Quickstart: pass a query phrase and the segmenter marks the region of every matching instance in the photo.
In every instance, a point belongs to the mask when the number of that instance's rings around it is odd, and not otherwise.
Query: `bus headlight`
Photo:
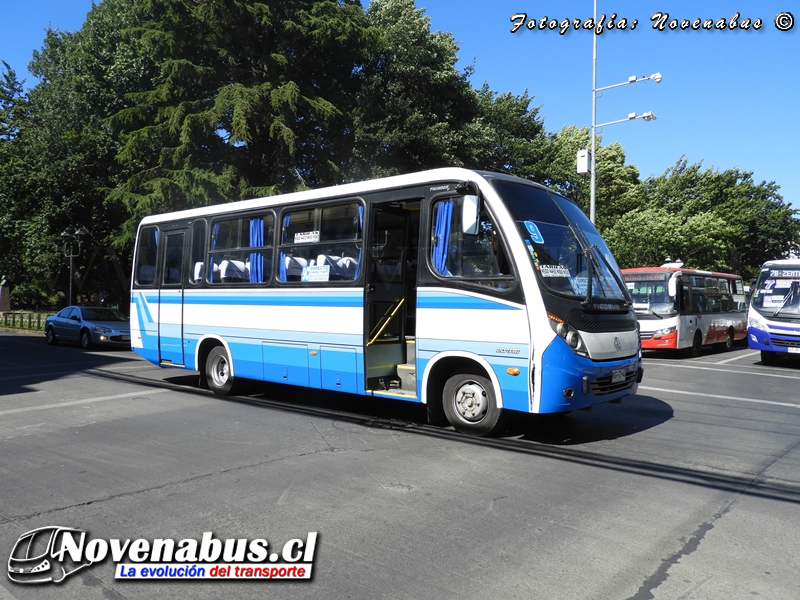
[[[654,337],[657,336],[661,336],[668,335],[675,332],[677,328],[675,327],[677,326],[671,326],[673,327],[669,327],[662,329],[661,329],[655,332]]]
[[[568,324],[561,318],[549,312],[547,313],[550,325],[558,336],[561,337],[574,352],[582,356],[588,356],[588,352],[578,330]]]
[[[757,313],[751,313],[748,319],[748,326],[759,330],[767,332],[768,328],[766,320],[762,316]]]

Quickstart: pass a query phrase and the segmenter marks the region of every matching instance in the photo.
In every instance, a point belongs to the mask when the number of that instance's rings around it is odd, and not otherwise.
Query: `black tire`
[[[208,389],[212,390],[216,395],[223,396],[231,394],[235,388],[235,381],[231,371],[231,361],[227,351],[223,346],[216,346],[210,352],[206,360],[205,369],[205,376]]]
[[[761,350],[761,361],[763,365],[767,366],[771,366],[775,364],[777,359],[776,353],[772,351],[767,351]]]
[[[692,345],[686,349],[686,354],[688,357],[695,358],[700,356],[702,349],[702,333],[698,330],[695,334]]]
[[[726,352],[732,349],[734,342],[734,333],[732,328],[729,328],[726,333],[726,337],[725,341],[714,345],[717,350],[722,352]]]
[[[48,327],[45,333],[46,337],[46,340],[49,345],[58,345],[58,339],[55,335],[53,327]]]
[[[502,425],[503,411],[498,407],[492,384],[487,378],[469,373],[457,373],[448,379],[443,389],[443,408],[448,421],[460,433],[476,436],[488,436],[498,431]]]
[[[87,350],[91,349],[93,344],[92,339],[91,332],[87,329],[83,329],[80,333],[79,339],[79,343],[82,349]]]

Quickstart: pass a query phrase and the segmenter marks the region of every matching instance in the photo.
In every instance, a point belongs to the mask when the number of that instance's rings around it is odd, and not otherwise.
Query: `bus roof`
[[[688,268],[666,265],[658,267],[646,267],[622,269],[621,272],[623,275],[627,273],[653,273],[657,272],[664,273],[680,272],[692,275],[705,275],[727,277],[741,277],[740,275],[728,273],[689,269]]]
[[[442,181],[475,181],[493,178],[512,180],[550,191],[547,187],[531,181],[507,174],[483,171],[477,171],[456,167],[442,168],[328,187],[259,198],[211,205],[179,211],[146,216],[141,220],[140,226],[174,220],[181,220],[284,205],[308,201],[332,199],[372,192],[387,190]]]

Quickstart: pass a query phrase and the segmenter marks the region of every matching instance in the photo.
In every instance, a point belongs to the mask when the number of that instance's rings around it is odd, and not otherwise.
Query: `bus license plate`
[[[800,353],[800,347],[788,347],[788,352],[791,353]]]
[[[626,374],[624,370],[613,370],[612,373],[612,383],[619,383],[624,382],[626,378]]]

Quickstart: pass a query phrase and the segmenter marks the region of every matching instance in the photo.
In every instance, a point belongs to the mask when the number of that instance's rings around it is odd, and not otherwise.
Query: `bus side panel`
[[[359,287],[349,290],[317,289],[254,290],[210,289],[187,292],[184,312],[187,365],[194,364],[198,340],[210,334],[225,340],[230,348],[236,377],[364,394],[363,375],[363,292]]]
[[[159,361],[158,346],[158,320],[159,314],[158,291],[132,291],[131,296],[130,316],[131,334],[131,343],[133,350],[147,360],[157,365]]]
[[[419,288],[416,315],[417,346],[418,350],[417,373],[425,373],[429,362],[438,354],[444,352],[454,352],[482,357],[491,367],[499,383],[504,408],[529,412],[529,385],[530,377],[528,368],[530,351],[528,318],[526,307],[475,293],[458,290],[435,288]],[[418,377],[418,397],[422,397],[422,377]],[[505,369],[519,369],[519,375],[512,375]]]

